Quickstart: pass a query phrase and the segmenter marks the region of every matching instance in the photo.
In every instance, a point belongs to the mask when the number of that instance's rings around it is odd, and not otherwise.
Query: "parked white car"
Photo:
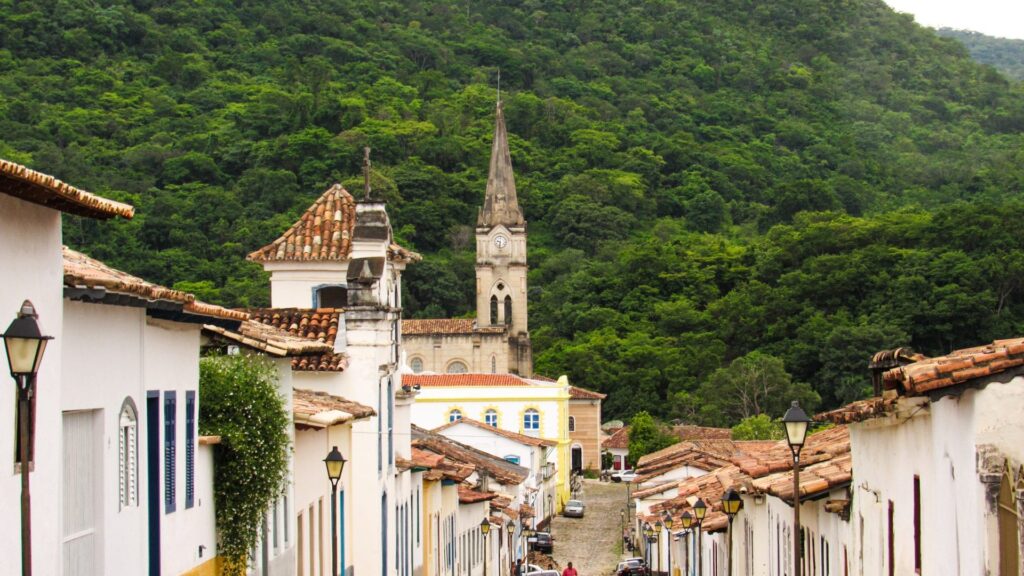
[[[585,506],[583,502],[579,500],[569,500],[566,504],[562,514],[567,517],[572,517],[581,518],[584,516]]]
[[[623,470],[613,474],[611,478],[613,482],[633,482],[637,476],[634,470]]]

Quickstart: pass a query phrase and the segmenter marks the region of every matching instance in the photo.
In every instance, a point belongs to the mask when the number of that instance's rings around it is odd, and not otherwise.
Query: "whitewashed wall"
[[[36,382],[36,454],[31,479],[33,490],[32,510],[33,522],[32,540],[34,572],[38,574],[59,574],[61,555],[55,552],[61,549],[59,498],[45,497],[47,487],[54,491],[60,485],[61,429],[61,357],[65,339],[62,330],[62,291],[61,218],[59,212],[0,194],[0,269],[4,270],[0,284],[0,330],[4,330],[15,317],[24,299],[31,299],[40,317],[39,322],[44,333],[55,337],[48,345]],[[15,439],[14,423],[17,408],[15,383],[9,374],[6,354],[0,346],[0,420],[9,424],[0,427],[0,508],[8,518],[0,528],[0,574],[17,574],[21,571],[20,478],[13,467]]]
[[[313,291],[315,287],[326,284],[333,285],[345,285],[348,262],[268,262],[263,264],[265,270],[272,273],[270,281],[272,306],[276,308],[313,308]]]

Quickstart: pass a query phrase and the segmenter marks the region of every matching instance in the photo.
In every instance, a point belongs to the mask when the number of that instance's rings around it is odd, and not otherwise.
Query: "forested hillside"
[[[941,28],[936,31],[941,36],[956,39],[964,44],[973,58],[979,62],[993,66],[1013,80],[1024,80],[1024,40],[993,37],[977,32],[947,28]]]
[[[775,415],[791,396],[824,407],[862,396],[869,384],[865,360],[881,347],[908,345],[928,354],[1024,333],[1024,236],[1018,232],[1024,217],[1024,89],[971,60],[963,47],[894,13],[880,0],[727,0],[409,1],[405,2],[156,0],[0,0],[0,155],[138,207],[132,222],[66,221],[65,241],[116,266],[230,306],[267,304],[267,283],[259,267],[244,261],[244,254],[276,238],[331,181],[358,182],[362,146],[373,146],[375,189],[385,194],[401,242],[427,256],[405,274],[407,315],[424,317],[465,314],[473,303],[471,224],[484,190],[499,67],[520,200],[530,223],[531,325],[538,371],[554,375],[565,371],[577,384],[610,393],[606,415],[623,417],[643,408],[661,417],[727,424],[759,410]]]

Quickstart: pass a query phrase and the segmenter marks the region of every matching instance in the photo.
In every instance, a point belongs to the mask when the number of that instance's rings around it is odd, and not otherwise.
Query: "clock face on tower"
[[[503,249],[507,246],[508,242],[508,238],[503,235],[496,235],[493,240],[495,245],[499,250]]]

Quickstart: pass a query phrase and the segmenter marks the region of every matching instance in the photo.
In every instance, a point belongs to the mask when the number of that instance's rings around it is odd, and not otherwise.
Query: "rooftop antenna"
[[[364,179],[364,194],[365,200],[371,200],[371,195],[370,170],[371,165],[370,156],[370,147],[364,147],[363,173]]]

